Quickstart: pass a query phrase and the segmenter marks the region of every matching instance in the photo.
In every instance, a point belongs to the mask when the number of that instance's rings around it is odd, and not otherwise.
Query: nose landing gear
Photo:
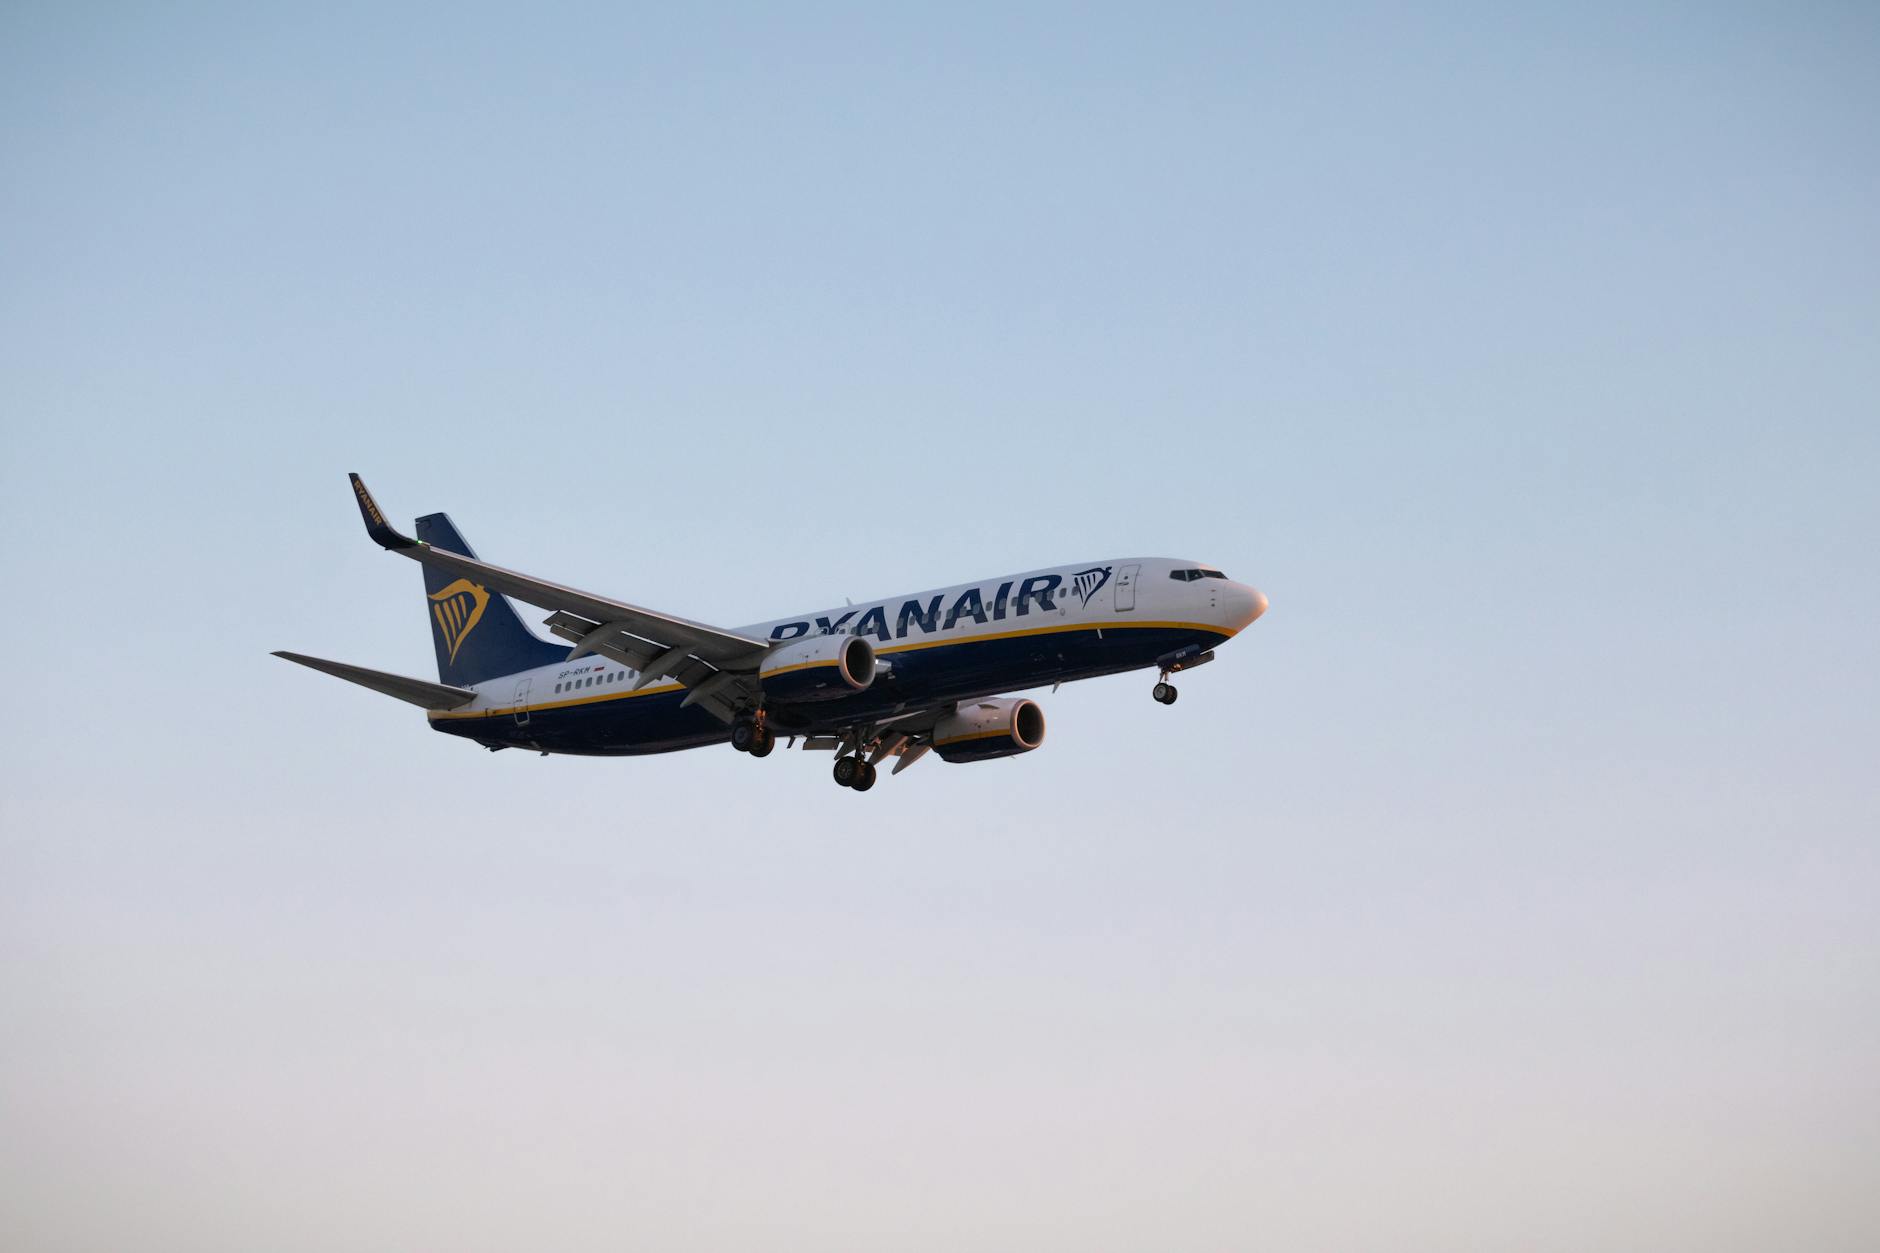
[[[1169,676],[1173,673],[1207,664],[1215,658],[1212,649],[1204,650],[1199,644],[1192,644],[1186,647],[1158,658],[1156,663],[1160,672],[1159,681],[1153,689],[1153,699],[1165,705],[1173,705],[1178,697],[1177,689],[1167,681]]]

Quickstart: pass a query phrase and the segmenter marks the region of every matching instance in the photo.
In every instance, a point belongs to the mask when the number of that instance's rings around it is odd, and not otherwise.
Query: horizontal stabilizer
[[[473,701],[477,693],[469,689],[429,682],[362,667],[284,651],[275,651],[273,655],[433,711],[456,709]]]

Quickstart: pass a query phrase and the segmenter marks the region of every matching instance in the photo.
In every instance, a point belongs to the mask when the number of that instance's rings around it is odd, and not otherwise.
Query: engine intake
[[[937,722],[933,734],[933,749],[947,762],[965,762],[1005,757],[1033,750],[1045,741],[1045,718],[1041,707],[1031,699],[1017,698],[979,701],[967,704]]]
[[[759,669],[759,681],[767,697],[782,703],[835,699],[867,689],[875,678],[876,662],[873,645],[865,637],[854,635],[829,635],[810,637],[784,645],[767,655]]]

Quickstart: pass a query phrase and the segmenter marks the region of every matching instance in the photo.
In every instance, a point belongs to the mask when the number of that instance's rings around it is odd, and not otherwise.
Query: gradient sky
[[[1241,1250],[1868,1250],[1880,1245],[1880,561],[1880,17],[1860,5],[1261,10],[1249,7],[403,8],[8,4],[0,13],[0,631],[13,712],[0,729],[0,1245],[16,1250]],[[478,752],[399,705],[266,656],[283,647],[428,676],[418,572],[365,540],[343,475],[357,469],[397,518],[445,508],[487,559],[724,625],[1098,555],[1187,555],[1264,588],[1273,610],[1162,709],[1139,674],[1044,693],[1051,742],[1017,762],[921,766],[860,797],[834,789],[820,754],[580,760]]]

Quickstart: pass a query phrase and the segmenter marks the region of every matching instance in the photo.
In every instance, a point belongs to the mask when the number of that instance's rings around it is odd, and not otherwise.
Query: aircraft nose
[[[1223,608],[1227,613],[1230,625],[1236,630],[1242,629],[1263,615],[1270,606],[1267,597],[1257,589],[1248,585],[1231,583],[1223,598]]]

